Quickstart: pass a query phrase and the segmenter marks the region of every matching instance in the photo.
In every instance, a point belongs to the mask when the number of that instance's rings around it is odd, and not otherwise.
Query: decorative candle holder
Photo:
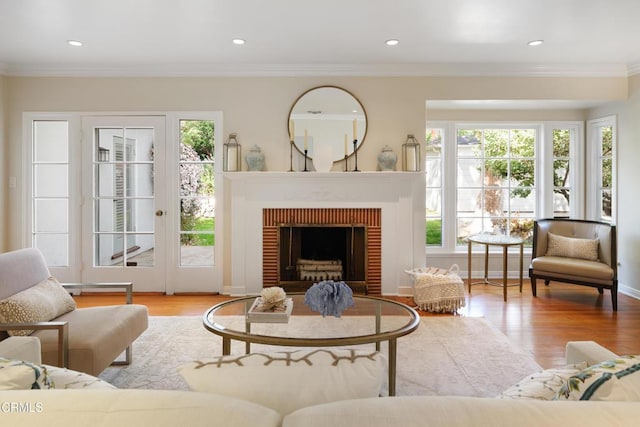
[[[223,144],[223,171],[232,172],[236,172],[241,170],[241,147],[237,140],[237,133],[230,133],[228,138]]]
[[[307,157],[308,151],[306,148],[304,151],[304,167],[303,171],[306,172],[310,171],[307,168],[307,161],[308,155]]]
[[[294,141],[292,140],[290,140],[290,167],[289,172],[293,172],[294,171],[293,166],[293,151]]]
[[[404,171],[408,171],[415,172],[420,171],[420,165],[422,161],[420,148],[420,144],[417,140],[413,134],[408,134],[406,142],[402,146],[402,166]]]
[[[359,171],[358,166],[357,147],[357,139],[354,139],[353,142],[354,154],[354,158],[355,166],[353,172],[357,172]]]

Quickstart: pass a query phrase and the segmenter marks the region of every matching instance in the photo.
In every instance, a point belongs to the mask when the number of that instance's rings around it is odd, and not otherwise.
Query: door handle
[[[159,217],[162,216],[163,216],[164,212],[164,211],[159,209],[159,211],[158,209],[155,213],[155,215]]]

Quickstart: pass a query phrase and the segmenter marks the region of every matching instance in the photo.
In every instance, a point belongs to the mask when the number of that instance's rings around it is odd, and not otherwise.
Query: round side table
[[[523,279],[523,258],[524,238],[493,234],[487,234],[486,233],[467,236],[468,246],[468,289],[471,294],[471,284],[485,284],[503,287],[503,296],[505,303],[507,300],[507,287],[512,286],[507,284],[508,248],[511,246],[520,246],[519,257],[520,264],[519,275],[519,289],[522,293]],[[491,282],[488,278],[488,264],[489,246],[498,246],[502,247],[503,253],[503,278],[502,283]],[[472,246],[473,243],[485,245],[484,270],[484,281],[471,283]]]

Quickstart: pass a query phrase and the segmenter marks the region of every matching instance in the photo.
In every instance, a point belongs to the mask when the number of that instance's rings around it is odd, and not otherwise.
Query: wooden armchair
[[[38,249],[30,248],[0,254],[0,330],[23,334],[33,331],[30,335],[40,339],[42,352],[42,363],[64,367],[97,376],[121,354],[125,352],[125,364],[131,362],[131,343],[148,327],[148,312],[146,306],[132,304],[132,283],[59,284],[51,276],[43,256]],[[126,304],[76,309],[75,303],[64,289],[84,289],[89,288],[117,288],[126,290]],[[58,314],[47,319],[52,307]],[[3,331],[0,340],[7,337],[7,333]],[[63,303],[63,309],[57,309]]]
[[[603,222],[569,219],[543,219],[534,221],[532,257],[529,272],[533,296],[537,295],[536,279],[544,279],[544,283],[548,286],[551,280],[593,287],[597,288],[601,295],[604,289],[610,289],[613,310],[617,312],[617,296],[618,284],[617,273],[616,226]]]

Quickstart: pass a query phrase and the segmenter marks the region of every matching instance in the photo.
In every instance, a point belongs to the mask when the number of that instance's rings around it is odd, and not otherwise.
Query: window
[[[535,127],[478,127],[458,126],[456,130],[457,184],[456,217],[456,245],[463,244],[468,235],[484,232],[517,235],[530,241],[536,210],[536,175],[536,148],[538,144],[539,129]]]
[[[442,148],[444,128],[428,128],[426,134],[426,159],[425,163],[426,179],[426,233],[425,244],[431,246],[442,246],[442,194],[443,190],[442,167]]]
[[[582,123],[568,122],[566,123],[556,123],[549,127],[550,133],[545,135],[547,139],[551,141],[551,157],[549,161],[553,166],[552,170],[543,167],[543,173],[552,177],[553,193],[543,192],[544,206],[540,211],[540,217],[583,218],[583,190],[582,179],[578,179],[583,176],[583,154],[582,145],[578,142],[582,139]],[[547,163],[545,154],[543,156],[543,165]]]
[[[615,181],[616,173],[616,121],[614,116],[588,121],[590,147],[590,151],[593,161],[590,165],[592,169],[589,174],[589,194],[592,198],[588,200],[589,217],[600,221],[611,222],[615,221],[616,191]]]
[[[69,267],[69,247],[70,243],[69,230],[70,201],[69,182],[69,123],[64,120],[32,120],[31,125],[31,230],[32,246],[38,248],[43,254],[49,266],[54,267]]]
[[[553,204],[553,208],[554,217],[570,217],[570,208],[571,192],[570,183],[568,179],[570,170],[570,144],[571,138],[570,131],[566,129],[554,129],[552,133],[553,159],[553,193],[554,197]]]
[[[486,123],[462,123],[433,121],[426,124],[426,204],[425,217],[427,229],[426,246],[430,253],[447,253],[466,250],[466,236],[482,232],[504,233],[520,236],[531,242],[534,218],[555,217],[584,218],[585,194],[584,177],[583,122],[561,122],[517,123],[502,122]],[[608,164],[603,156],[601,169],[606,172]]]

